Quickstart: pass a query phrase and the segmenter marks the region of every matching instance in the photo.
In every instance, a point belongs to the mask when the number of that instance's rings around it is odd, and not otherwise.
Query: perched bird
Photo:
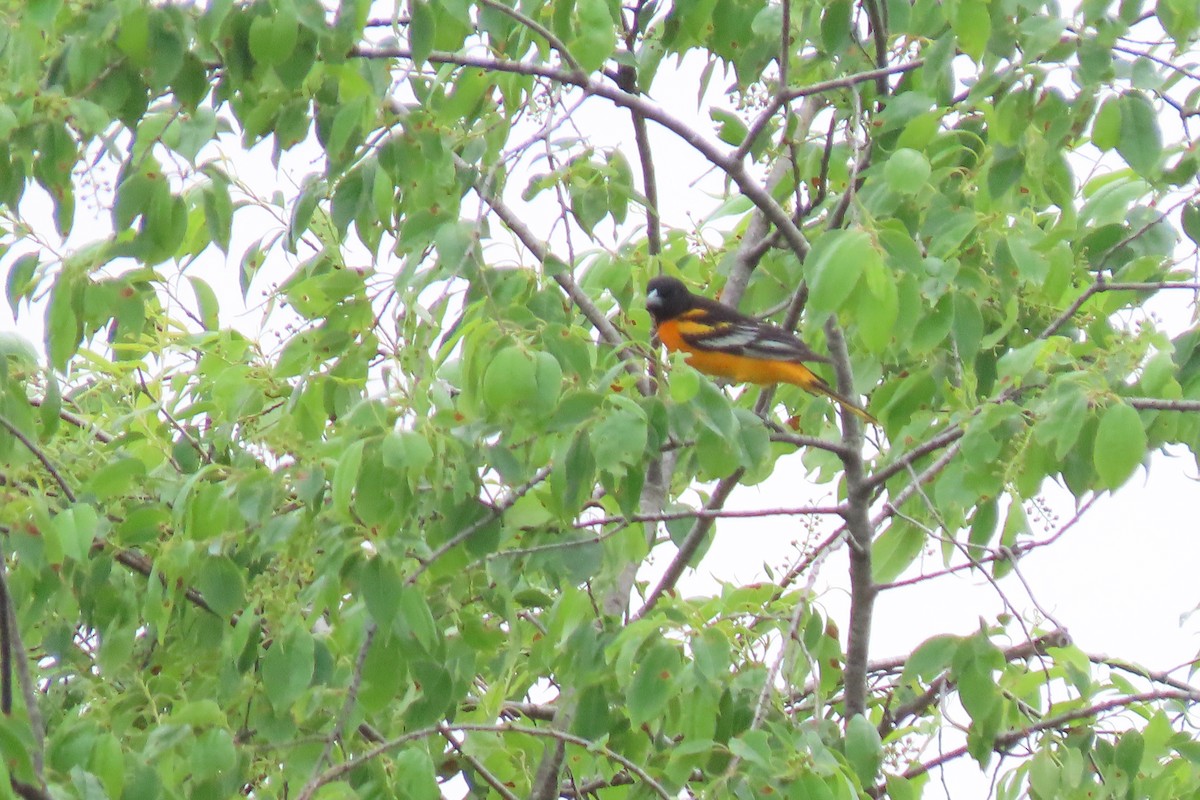
[[[795,335],[772,324],[751,318],[722,303],[691,293],[680,280],[669,276],[658,276],[648,283],[646,305],[654,320],[659,340],[672,352],[681,351],[687,354],[686,362],[702,373],[735,381],[762,384],[789,383],[814,394],[827,396],[866,422],[878,424],[877,420],[865,410],[837,392],[823,379],[811,371],[803,362],[828,362],[827,358],[817,354]]]

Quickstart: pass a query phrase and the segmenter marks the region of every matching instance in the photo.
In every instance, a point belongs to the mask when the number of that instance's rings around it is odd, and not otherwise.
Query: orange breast
[[[671,352],[681,351],[688,354],[686,360],[689,365],[706,374],[734,381],[761,384],[789,383],[808,390],[825,382],[801,363],[756,358],[730,354],[715,350],[701,350],[694,347],[683,338],[676,323],[671,320],[660,325],[657,332],[660,340]]]

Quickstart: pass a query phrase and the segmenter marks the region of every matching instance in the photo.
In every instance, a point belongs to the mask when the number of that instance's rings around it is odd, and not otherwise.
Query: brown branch
[[[494,0],[478,0],[481,4],[509,17],[543,37],[578,77],[583,78],[585,74],[582,68],[569,51],[566,45],[551,31],[536,21],[517,10]]]
[[[71,425],[92,435],[98,441],[105,444],[110,443],[116,439],[115,435],[97,427],[90,421],[79,415],[62,408],[58,412],[59,418]],[[40,398],[29,398],[30,404],[36,407],[41,407],[44,401]]]
[[[672,590],[713,526],[714,517],[710,516],[697,519],[658,583],[646,598],[642,606],[631,618],[631,622],[642,618],[651,611],[665,593]],[[739,467],[730,475],[718,482],[705,508],[707,512],[721,509],[733,490],[738,484],[745,470]]]
[[[714,508],[689,509],[685,511],[665,512],[654,514],[636,514],[628,516],[612,516],[577,522],[574,528],[586,528],[615,524],[654,523],[684,519],[755,518],[782,516],[799,516],[842,515],[845,509],[841,506],[811,506],[807,507],[757,509],[753,510],[730,510]]]
[[[740,161],[745,158],[756,140],[774,115],[787,101],[846,88],[865,82],[876,81],[889,75],[907,72],[918,68],[924,65],[924,59],[918,59],[898,65],[870,70],[783,91],[773,98],[767,106],[751,124],[746,137],[742,144],[732,155]]]
[[[872,491],[867,481],[861,451],[863,444],[861,424],[855,415],[843,411],[841,415],[845,453],[841,455],[847,492],[845,520],[848,534],[850,567],[850,616],[844,672],[845,716],[847,724],[854,716],[864,713],[866,708],[866,672],[874,601],[877,594],[872,575],[871,551],[875,527],[868,516]],[[834,318],[830,317],[826,325],[827,340],[840,391],[849,397],[853,392],[853,378],[846,342]]]
[[[933,478],[953,460],[960,450],[960,444],[956,441],[949,449],[901,490],[894,498],[890,498],[883,508],[872,520],[872,524],[876,529],[885,520],[895,515],[903,504],[926,483]]]
[[[1136,409],[1147,410],[1164,410],[1169,411],[1192,412],[1200,411],[1200,400],[1133,397],[1131,398],[1122,398],[1124,402]]]
[[[961,427],[956,424],[902,455],[891,463],[877,469],[867,479],[867,484],[873,488],[880,488],[888,480],[896,474],[906,471],[919,459],[935,451],[952,444],[962,438],[964,432]]]
[[[1187,694],[1195,702],[1200,702],[1200,690],[1184,681],[1170,676],[1167,671],[1153,671],[1140,665],[1120,659],[1100,654],[1088,654],[1088,660],[1095,664],[1107,666],[1111,669],[1123,671],[1138,676],[1154,683],[1160,683]]]
[[[312,772],[301,792],[302,798],[316,791],[320,786],[321,769],[330,759],[334,745],[340,740],[351,715],[355,708],[362,681],[366,658],[371,645],[378,629],[375,621],[368,621],[363,642],[357,655],[354,669],[342,707],[335,721],[333,728],[326,737],[321,754],[314,764]]]
[[[9,431],[11,435],[23,444],[30,453],[34,455],[59,486],[64,496],[72,503],[76,502],[75,494],[65,479],[42,449],[28,437],[12,422],[6,416],[0,415],[0,425]]]
[[[1007,750],[1020,741],[1038,732],[1064,727],[1073,722],[1124,708],[1133,704],[1169,700],[1190,701],[1187,693],[1172,690],[1127,695],[1084,708],[1078,709],[1038,721],[1026,727],[997,736],[993,748],[998,751]],[[930,761],[914,765],[903,773],[904,779],[912,779],[967,753],[967,747],[963,746],[942,754]],[[882,784],[873,788],[871,794],[877,798],[886,795],[886,785]]]
[[[551,256],[548,245],[537,237],[514,210],[493,192],[490,178],[481,178],[474,183],[475,191],[483,201],[512,232],[544,267]],[[553,278],[607,343],[614,346],[628,345],[627,339],[613,324],[578,285],[570,274],[564,271],[546,269],[555,273]],[[456,157],[456,166],[465,170],[475,169]]]
[[[1179,290],[1200,291],[1200,283],[1175,281],[1147,282],[1108,282],[1102,274],[1098,274],[1094,282],[1065,310],[1038,335],[1036,339],[1046,339],[1055,334],[1076,314],[1088,299],[1100,293],[1118,291],[1142,291]],[[1121,246],[1136,237],[1136,232],[1122,242],[1117,244],[1114,248]],[[1152,224],[1157,224],[1162,218],[1158,218]]]
[[[537,470],[533,476],[523,484],[514,488],[504,500],[489,509],[485,515],[453,536],[421,561],[420,566],[405,581],[406,586],[413,586],[421,575],[450,550],[469,539],[485,526],[496,520],[523,496],[547,478],[552,470],[552,466],[543,466]]]
[[[658,198],[657,178],[645,116],[630,108],[631,125],[633,129],[635,146],[637,151],[642,174],[643,194],[646,199],[646,225],[648,255],[655,256],[661,252],[662,242]],[[640,93],[637,83],[637,72],[631,64],[623,64],[617,70],[616,77],[618,86],[631,95]],[[634,13],[633,23],[626,33],[625,41],[627,49],[632,53],[641,8]]]
[[[940,697],[954,685],[948,670],[933,678],[925,692],[887,714],[879,727],[881,736],[886,736],[907,718],[918,716],[938,701]],[[1007,649],[1003,651],[1005,662],[1021,661],[1048,655],[1049,648],[1068,646],[1071,642],[1069,635],[1065,630],[1059,629]]]
[[[154,573],[154,565],[151,559],[144,555],[135,551],[122,548],[113,551],[113,558],[119,563],[149,579]],[[216,615],[216,611],[210,606],[199,591],[191,587],[185,587],[184,592],[184,598],[197,607],[212,614]],[[108,543],[102,540],[95,540],[92,546],[93,552],[108,546]],[[160,574],[159,578],[163,585],[167,586],[166,577]]]
[[[591,752],[601,754],[635,776],[652,791],[664,800],[671,800],[672,796],[639,765],[602,744],[566,732],[505,723],[495,724],[482,724],[468,723],[442,724],[409,732],[390,740],[340,764],[335,765],[325,770],[312,785],[306,786],[297,800],[311,800],[316,791],[326,784],[358,768],[363,764],[403,745],[446,732],[478,732],[502,734],[511,733],[558,740],[564,743],[584,748]]]
[[[781,233],[796,256],[802,261],[810,248],[807,239],[771,194],[748,173],[742,163],[723,151],[718,145],[704,137],[687,123],[640,96],[631,94],[615,86],[590,78],[584,78],[568,71],[539,64],[512,61],[471,54],[435,51],[428,55],[427,61],[480,68],[486,70],[536,76],[579,88],[587,94],[603,98],[620,107],[636,112],[674,133],[730,178],[747,198],[760,208]],[[411,59],[413,54],[409,48],[388,46],[384,47],[355,46],[349,55],[362,58]]]
[[[518,797],[507,788],[502,781],[489,770],[476,758],[465,752],[460,741],[455,738],[454,733],[443,723],[438,726],[439,731],[455,752],[476,772],[483,778],[485,782],[505,800],[518,800]]]
[[[0,414],[0,426],[4,427],[34,455],[56,481],[64,497],[72,503],[76,502],[76,496],[64,477],[57,469],[43,450],[4,416]],[[148,578],[153,574],[153,564],[149,558],[134,551],[122,548],[114,550],[114,559],[119,563],[130,568]],[[185,591],[185,597],[195,605],[211,613],[215,613],[198,591],[188,587]],[[109,545],[105,540],[97,539],[92,544],[92,553]],[[165,578],[160,577],[166,586]]]
[[[770,441],[790,444],[799,449],[817,449],[824,450],[840,457],[846,452],[844,445],[817,437],[792,434],[782,430],[775,430],[769,436]]]

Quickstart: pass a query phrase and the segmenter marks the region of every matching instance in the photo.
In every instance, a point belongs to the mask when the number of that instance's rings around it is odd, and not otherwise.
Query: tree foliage
[[[1000,770],[999,797],[1191,796],[1200,790],[1200,756],[1188,722],[1200,691],[1180,677],[1089,656],[1048,620],[988,619],[975,634],[934,636],[897,663],[871,657],[871,610],[896,580],[936,580],[921,551],[999,582],[1042,546],[1025,513],[1048,480],[1067,486],[1082,513],[1168,445],[1200,453],[1200,333],[1171,331],[1146,309],[1157,294],[1197,290],[1197,155],[1189,134],[1200,100],[1194,1],[1085,0],[1072,15],[1039,0],[638,1],[415,0],[396,6],[292,0],[202,4],[39,0],[5,5],[0,42],[0,231],[8,301],[22,329],[0,335],[0,512],[5,560],[0,635],[10,713],[0,718],[0,786],[26,797],[440,797],[442,791],[501,797],[919,797],[931,771],[957,758]],[[797,389],[733,392],[653,353],[642,288],[661,271],[792,328],[833,360],[827,376],[844,394],[863,394],[882,426],[868,431]],[[700,559],[734,488],[761,481],[798,448],[804,459],[796,484],[828,485],[834,505],[792,508],[763,525],[816,527],[784,575],[682,597],[675,582]],[[806,590],[833,549],[849,551],[850,617],[835,619]],[[680,181],[680,154],[702,158],[718,198]],[[677,221],[668,206],[689,192],[707,204],[699,230]]]

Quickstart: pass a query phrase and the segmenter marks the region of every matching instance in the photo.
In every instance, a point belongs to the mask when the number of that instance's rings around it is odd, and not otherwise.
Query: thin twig
[[[445,554],[474,535],[484,527],[497,519],[523,496],[547,478],[552,470],[552,466],[543,466],[536,471],[533,477],[520,486],[514,488],[507,498],[494,506],[482,517],[456,534],[425,558],[417,569],[405,581],[406,586],[413,586],[421,575]]]
[[[672,521],[682,519],[753,518],[780,516],[804,516],[839,515],[844,513],[843,506],[820,506],[742,510],[731,510],[707,507],[654,514],[636,514],[628,516],[611,516],[577,522],[574,527],[585,528],[615,524],[652,523]]]
[[[543,37],[552,48],[557,51],[567,65],[581,78],[585,76],[585,72],[569,51],[566,45],[551,31],[533,19],[513,8],[495,0],[478,0],[481,4],[509,17]]]
[[[321,754],[314,764],[312,773],[301,791],[301,797],[307,797],[320,788],[322,774],[321,769],[330,759],[334,745],[340,740],[357,703],[357,699],[363,677],[365,663],[367,655],[377,630],[375,621],[368,621],[363,642],[357,655],[354,671],[348,688],[346,697],[333,728],[327,736]]]
[[[870,82],[889,75],[907,72],[925,65],[923,59],[916,60],[893,66],[870,70],[783,91],[773,98],[750,126],[745,140],[732,155],[740,161],[746,157],[756,140],[774,115],[786,101],[846,88],[865,82]]]
[[[713,526],[714,517],[699,517],[681,543],[675,556],[670,563],[658,583],[646,598],[641,608],[632,616],[630,621],[635,621],[642,618],[651,611],[664,594],[673,588]],[[705,508],[708,512],[721,509],[745,472],[743,468],[739,468],[730,475],[718,482]]]
[[[439,731],[459,757],[468,763],[472,769],[483,778],[485,782],[505,800],[518,800],[518,796],[510,791],[503,782],[475,757],[465,752],[461,742],[456,739],[452,730],[443,722],[439,727]]]
[[[459,732],[513,733],[537,737],[556,739],[564,743],[581,747],[615,762],[634,775],[663,800],[672,800],[672,795],[635,762],[619,754],[602,744],[562,731],[518,725],[510,723],[490,724],[460,723],[444,724],[411,731],[377,746],[345,762],[333,766],[321,773],[316,782],[306,786],[297,800],[310,800],[317,790],[326,784],[356,769],[365,763],[405,744],[433,736],[442,735],[444,731]]]
[[[1144,410],[1158,410],[1188,412],[1200,411],[1200,400],[1133,397],[1131,398],[1123,398],[1123,401],[1134,408]]]
[[[64,496],[72,503],[76,502],[75,494],[65,479],[42,449],[28,437],[12,422],[6,416],[0,415],[0,425],[6,429],[34,455],[53,478],[59,486]]]

